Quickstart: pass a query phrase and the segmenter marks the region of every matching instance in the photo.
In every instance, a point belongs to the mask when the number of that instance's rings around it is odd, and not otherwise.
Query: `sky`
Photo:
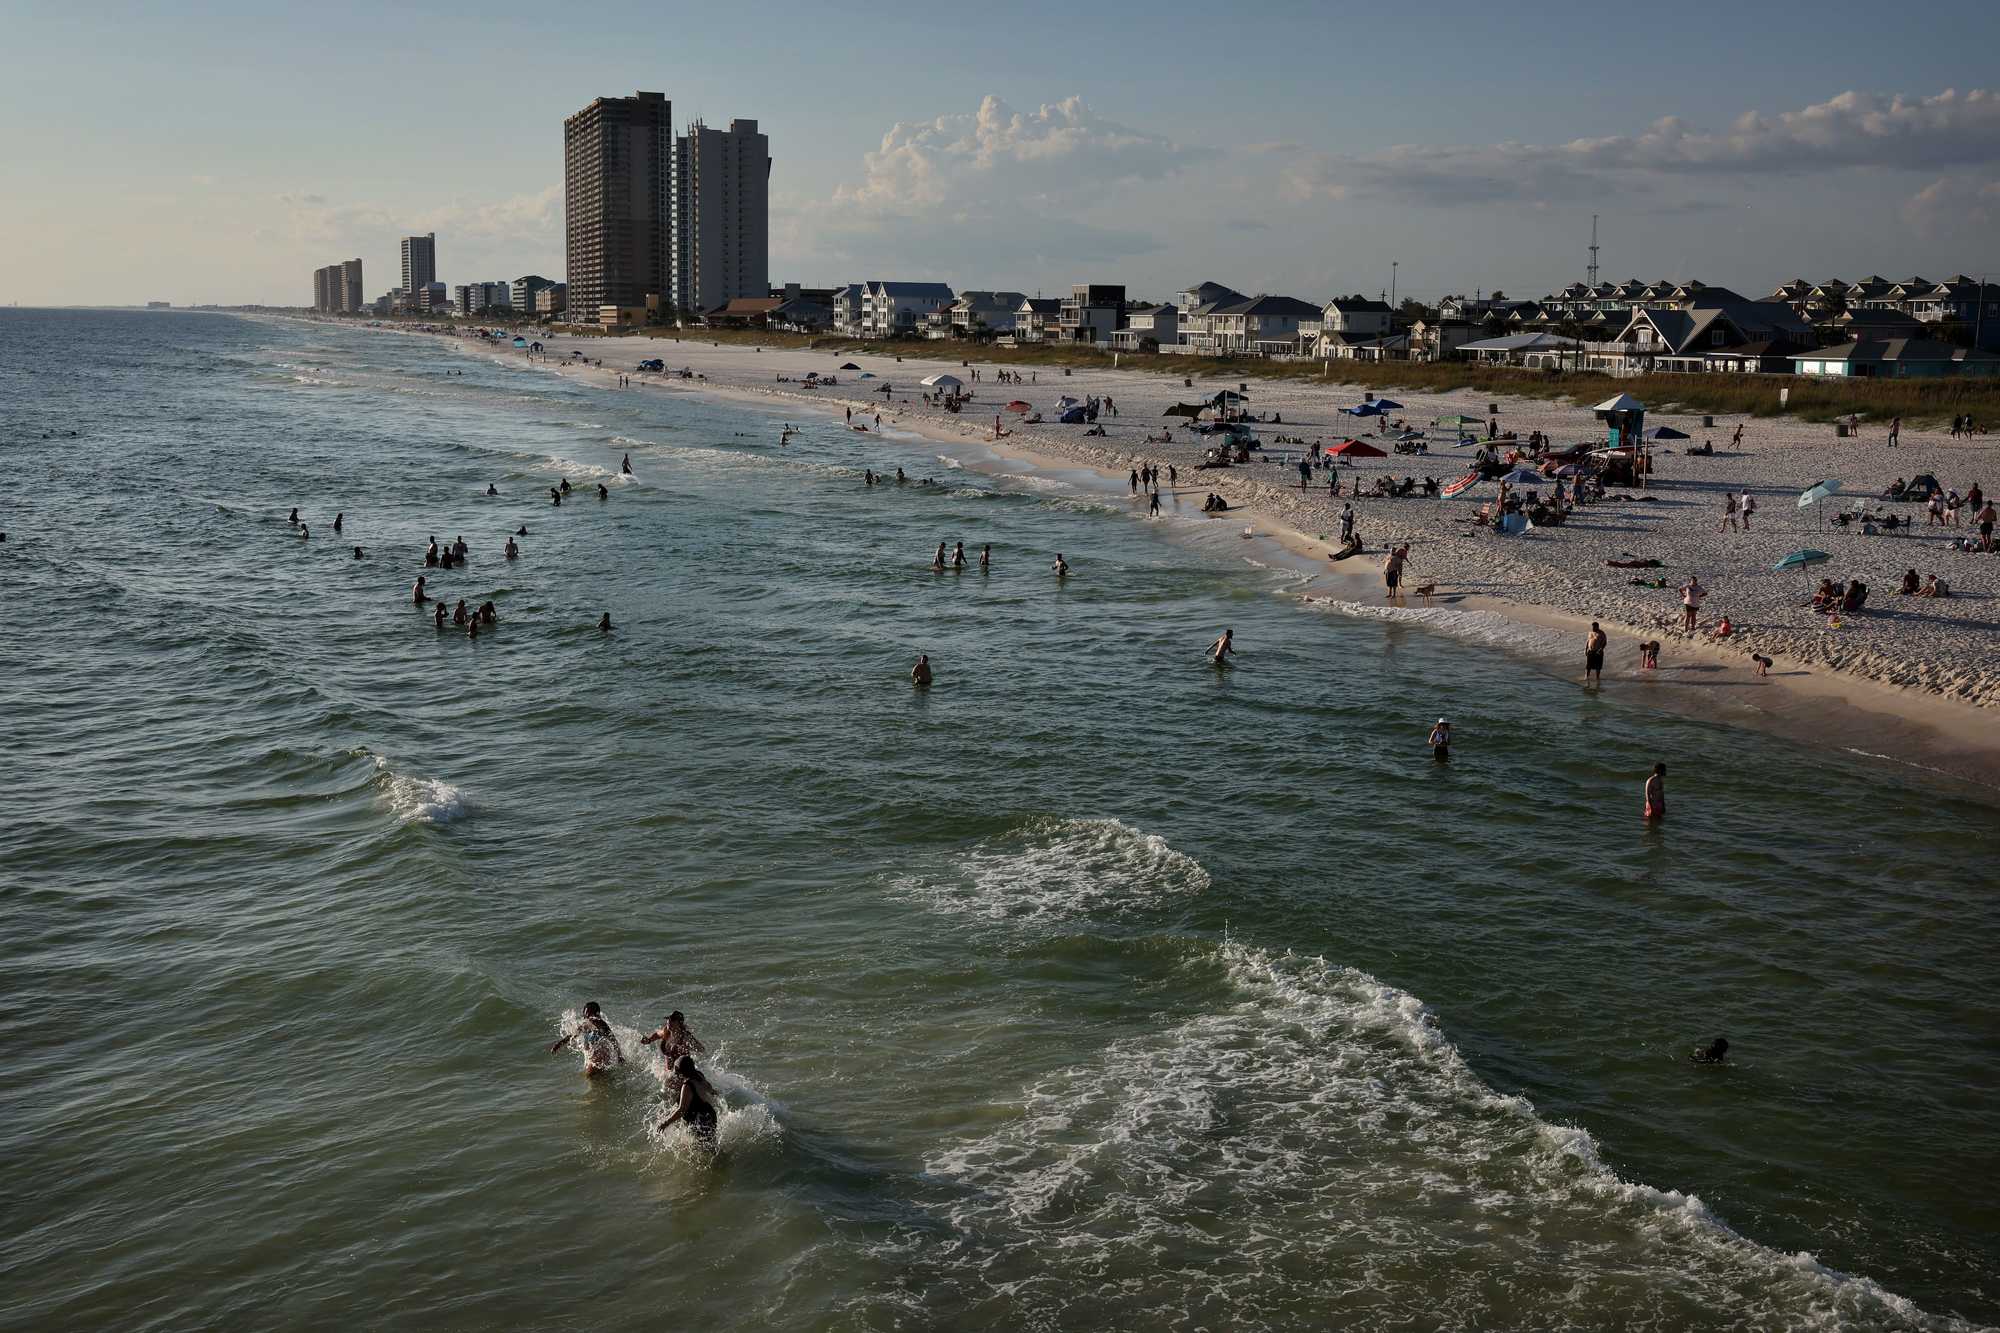
[[[0,0],[8,57],[0,98],[0,304],[310,303],[312,269],[359,255],[371,296],[397,284],[401,235],[433,231],[446,283],[563,274],[561,121],[597,96],[663,91],[678,121],[754,118],[771,138],[771,279],[821,286],[883,278],[1054,293],[1077,281],[1123,282],[1135,298],[1164,299],[1199,280],[1311,299],[1389,289],[1422,299],[1481,290],[1533,297],[1584,276],[1592,214],[1598,214],[1603,279],[1697,279],[1759,295],[1789,277],[2000,275],[2000,4],[1933,0],[1904,24],[1878,3],[1605,5],[1183,3],[1005,4],[456,4],[55,4]]]

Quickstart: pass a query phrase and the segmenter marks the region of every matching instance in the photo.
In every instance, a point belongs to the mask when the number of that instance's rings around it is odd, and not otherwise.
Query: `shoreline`
[[[1627,702],[1639,688],[1645,704],[1673,712],[1719,718],[1815,745],[1831,745],[1858,755],[1887,760],[1938,779],[1974,783],[2000,796],[2000,706],[2000,687],[1972,698],[1920,689],[1831,663],[1800,661],[1747,631],[1729,646],[1605,610],[1593,614],[1457,584],[1441,575],[1433,607],[1424,607],[1412,592],[1397,606],[1381,599],[1380,544],[1370,541],[1357,570],[1329,566],[1331,543],[1299,521],[1295,506],[1262,503],[1274,489],[1251,467],[1204,472],[1200,490],[1215,490],[1231,500],[1223,521],[1242,523],[1288,554],[1308,575],[1298,599],[1339,613],[1388,617],[1449,636],[1478,639],[1536,660],[1556,679],[1582,680],[1565,672],[1557,636],[1566,636],[1577,658],[1590,620],[1598,620],[1614,640],[1605,688]],[[1092,473],[1114,489],[1141,453],[1098,436],[1088,444],[1013,429],[993,437],[990,412],[957,419],[924,410],[918,402],[875,402],[851,396],[848,380],[831,389],[806,390],[765,381],[633,378],[633,385],[728,399],[767,409],[785,405],[839,420],[849,406],[872,418],[880,407],[884,428],[948,447],[974,446],[1035,471]],[[798,374],[788,362],[828,356],[781,348],[770,354],[685,337],[670,346],[701,354],[700,361],[756,362],[755,369]],[[1492,632],[1463,633],[1466,617],[1483,617],[1538,633],[1542,642],[1505,644]],[[536,366],[567,376],[577,371],[607,389],[616,389],[617,368],[570,364],[552,355]],[[1625,664],[1645,637],[1662,640],[1663,668],[1642,673]],[[450,335],[425,333],[500,362],[512,361],[513,349]],[[884,372],[915,377],[958,366],[905,359]],[[1752,650],[1781,658],[1770,678],[1749,674]],[[1434,577],[1413,557],[1409,588]],[[1356,508],[1370,527],[1383,501]],[[567,340],[599,353],[610,349],[600,340]],[[1152,377],[1120,370],[1137,388]],[[543,338],[550,353],[568,343],[556,336]],[[647,350],[665,356],[661,340],[652,340]],[[1143,452],[1155,462],[1165,450],[1157,446]],[[1021,392],[1046,395],[1044,386],[1032,385]],[[1387,540],[1413,540],[1400,532]]]

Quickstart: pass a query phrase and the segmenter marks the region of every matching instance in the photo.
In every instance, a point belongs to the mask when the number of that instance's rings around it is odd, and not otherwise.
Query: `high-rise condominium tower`
[[[676,142],[673,174],[673,301],[682,311],[705,312],[738,297],[768,296],[768,185],[771,163],[768,137],[759,132],[757,121],[737,119],[725,131],[712,129],[696,120]]]
[[[662,93],[640,91],[631,97],[599,98],[564,121],[566,233],[566,279],[572,320],[594,323],[602,306],[642,306],[649,294],[671,294],[669,185],[674,153],[670,103]]]
[[[401,243],[402,289],[411,292],[418,291],[437,281],[435,246],[435,233],[418,236],[406,236]]]

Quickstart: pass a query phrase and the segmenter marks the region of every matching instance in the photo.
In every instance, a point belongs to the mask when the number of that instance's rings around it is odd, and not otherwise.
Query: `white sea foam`
[[[899,877],[890,886],[898,894],[934,910],[998,920],[1029,921],[1055,920],[1155,907],[1165,901],[1197,895],[1210,887],[1210,877],[1197,861],[1170,847],[1163,838],[1141,832],[1115,819],[1040,818],[948,858],[943,865]]]
[[[1404,1310],[1409,1326],[1608,1327],[1677,1326],[1692,1309],[1727,1327],[1953,1327],[1872,1283],[1743,1239],[1694,1197],[1621,1180],[1582,1129],[1543,1122],[1526,1099],[1498,1094],[1472,1072],[1419,999],[1353,969],[1224,942],[1209,961],[1217,973],[1213,1008],[1174,1027],[1113,1042],[1096,1060],[1037,1079],[1022,1090],[1019,1117],[927,1160],[951,1239],[934,1245],[905,1236],[905,1259],[940,1265],[939,1282],[959,1278],[973,1259],[985,1290],[1007,1292],[1054,1327],[1084,1319],[1172,1327],[1297,1328],[1304,1311],[1330,1327]],[[921,1305],[926,1274],[916,1273],[905,1304]]]
[[[1577,635],[1550,627],[1521,622],[1494,612],[1447,606],[1397,606],[1328,597],[1308,596],[1302,599],[1310,606],[1352,618],[1415,625],[1468,642],[1537,655],[1562,655],[1579,651]]]
[[[462,789],[440,779],[405,776],[394,772],[386,759],[376,757],[377,774],[374,782],[380,800],[402,823],[448,824],[456,821],[468,812]]]

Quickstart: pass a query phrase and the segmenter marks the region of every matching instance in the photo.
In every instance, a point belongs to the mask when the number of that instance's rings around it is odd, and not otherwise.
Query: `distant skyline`
[[[596,96],[664,91],[678,120],[756,118],[771,141],[771,279],[819,286],[884,277],[1055,292],[1076,281],[1111,281],[1158,300],[1199,279],[1311,298],[1388,288],[1424,299],[1475,287],[1531,297],[1583,276],[1592,212],[1600,214],[1604,279],[1698,278],[1755,294],[1790,277],[2000,275],[2000,6],[1942,2],[1898,29],[1877,8],[1838,2],[1813,8],[1684,5],[1669,11],[1441,4],[1416,12],[1295,5],[932,6],[917,18],[858,6],[771,3],[746,24],[686,22],[680,9],[612,3],[578,26],[571,12],[526,4],[348,5],[334,24],[319,7],[224,3],[112,13],[44,3],[0,3],[13,57],[0,97],[10,142],[0,158],[0,304],[310,303],[313,269],[360,255],[375,295],[394,284],[401,236],[434,231],[443,282],[562,276],[562,120]]]

